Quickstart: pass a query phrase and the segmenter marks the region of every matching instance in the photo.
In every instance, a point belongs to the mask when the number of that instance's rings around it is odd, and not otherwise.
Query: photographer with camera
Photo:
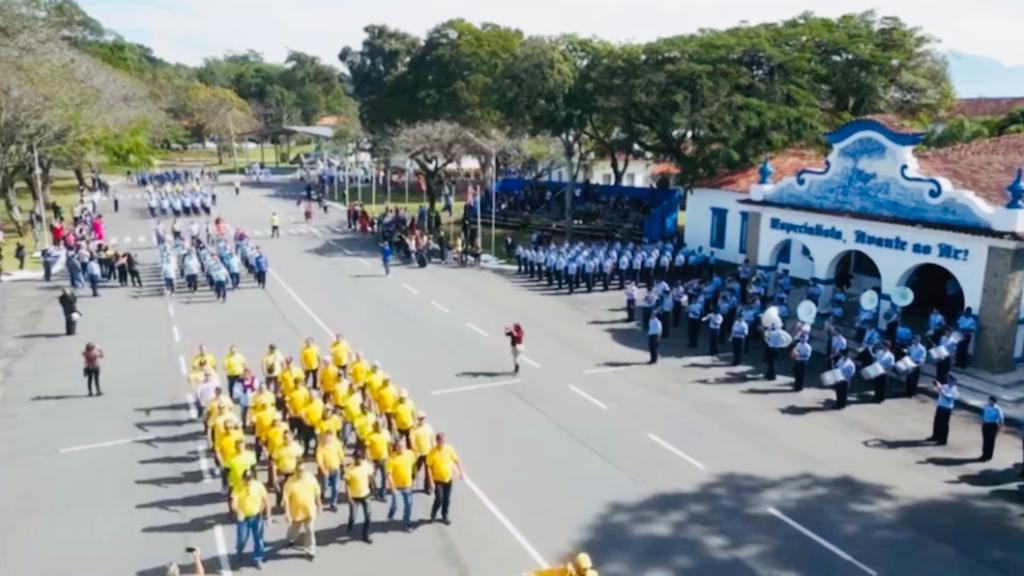
[[[512,327],[506,327],[504,331],[506,337],[510,339],[511,352],[514,365],[514,373],[518,374],[520,368],[519,363],[524,336],[524,332],[519,323],[513,323]]]
[[[191,554],[195,570],[191,576],[205,576],[205,570],[202,562],[200,549],[193,547],[189,547],[185,549],[187,553]],[[184,576],[180,568],[177,564],[172,562],[167,568],[165,572],[165,576]]]

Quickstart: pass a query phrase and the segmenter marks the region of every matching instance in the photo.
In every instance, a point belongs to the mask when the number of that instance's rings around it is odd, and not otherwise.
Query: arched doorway
[[[835,281],[835,286],[853,296],[858,296],[866,290],[871,289],[881,292],[881,280],[879,268],[872,258],[865,253],[857,250],[849,250],[836,256],[829,268],[828,276]]]
[[[928,315],[936,308],[946,317],[948,322],[953,322],[962,312],[965,306],[965,297],[958,279],[948,270],[940,265],[925,263],[913,267],[903,274],[900,285],[909,287],[914,293],[915,297],[911,305],[903,309],[903,321],[916,332],[921,332],[926,328]]]
[[[806,280],[814,276],[814,258],[808,247],[798,240],[786,239],[776,245],[771,254],[770,262],[776,271],[787,270],[793,278]]]

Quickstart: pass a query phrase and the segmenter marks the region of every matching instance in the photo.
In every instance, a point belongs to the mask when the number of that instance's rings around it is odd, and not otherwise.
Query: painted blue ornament
[[[1009,201],[1006,205],[1006,208],[1011,209],[1020,209],[1024,208],[1024,203],[1021,202],[1024,200],[1024,182],[1022,182],[1022,168],[1017,168],[1015,179],[1005,190],[1009,197]]]
[[[774,171],[771,167],[768,160],[768,156],[765,156],[763,161],[759,168],[758,172],[759,176],[759,184],[763,185],[770,184],[770,179]]]

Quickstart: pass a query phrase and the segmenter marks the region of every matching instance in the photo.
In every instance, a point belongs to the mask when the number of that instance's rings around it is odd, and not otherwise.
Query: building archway
[[[795,239],[787,238],[778,243],[772,250],[769,261],[774,270],[779,271],[784,269],[788,271],[793,278],[807,280],[814,276],[814,258],[808,246]]]
[[[915,293],[914,301],[903,310],[903,321],[917,333],[926,329],[928,315],[936,308],[952,323],[962,312],[965,306],[965,297],[961,284],[954,274],[944,267],[936,264],[924,263],[912,267],[902,274],[899,285],[908,287]]]
[[[873,289],[881,294],[881,276],[878,266],[870,256],[860,250],[849,250],[837,254],[829,265],[827,278],[834,280],[836,288],[857,296],[868,289]]]

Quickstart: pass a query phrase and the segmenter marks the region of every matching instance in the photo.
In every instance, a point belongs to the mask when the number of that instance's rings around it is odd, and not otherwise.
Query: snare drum
[[[860,375],[865,380],[872,380],[885,374],[886,371],[878,362],[874,362],[861,370]]]
[[[842,371],[837,368],[837,369],[830,370],[821,374],[820,377],[822,384],[829,387],[833,386],[844,379]]]
[[[909,356],[905,356],[895,363],[895,368],[898,373],[902,375],[906,375],[918,367],[916,363],[913,362]]]
[[[933,361],[938,362],[948,358],[950,354],[946,346],[939,345],[932,348],[928,351],[930,357]]]

